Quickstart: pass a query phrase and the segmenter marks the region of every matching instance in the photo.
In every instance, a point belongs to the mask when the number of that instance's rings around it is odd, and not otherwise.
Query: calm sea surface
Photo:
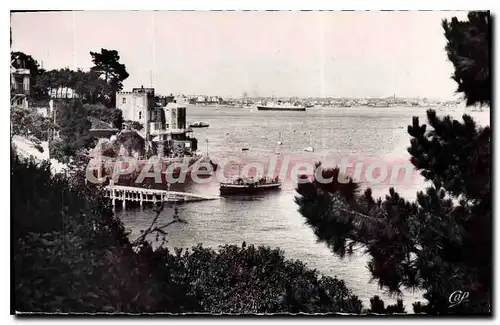
[[[325,161],[332,157],[336,158],[356,156],[360,159],[383,161],[403,161],[408,159],[409,136],[407,132],[407,125],[412,124],[412,116],[420,116],[421,122],[425,122],[425,108],[405,107],[377,108],[364,107],[354,108],[312,108],[304,112],[257,111],[254,107],[235,108],[231,107],[201,107],[189,106],[187,112],[188,122],[203,121],[210,124],[209,128],[195,129],[194,136],[199,140],[199,150],[206,151],[207,138],[209,155],[215,162],[227,156],[238,156],[244,159],[262,160],[277,154],[289,156],[295,159],[312,159]],[[378,289],[376,282],[370,283],[370,275],[366,267],[368,257],[359,253],[342,260],[332,254],[326,245],[317,242],[312,230],[306,225],[294,202],[295,191],[293,182],[287,180],[281,192],[262,195],[250,198],[226,198],[218,200],[190,203],[177,206],[180,217],[186,220],[189,224],[174,224],[168,231],[168,246],[189,248],[199,243],[213,248],[225,244],[261,244],[282,248],[287,258],[303,260],[309,267],[318,269],[324,275],[335,276],[344,280],[349,288],[362,299],[365,306],[369,306],[369,298],[378,294],[388,302],[395,301]],[[117,212],[134,239],[151,221],[155,212],[146,209],[130,209]],[[414,199],[417,191],[423,189],[424,183],[420,177],[415,177],[409,182],[394,186],[403,197]],[[218,196],[218,185],[214,182],[207,185],[190,185],[184,190]],[[411,303],[420,299],[420,293],[405,293],[403,298],[408,311],[412,312]],[[381,184],[371,186],[375,196],[384,196],[391,184]],[[472,116],[485,124],[489,124],[489,113],[471,112]],[[443,111],[457,118],[464,112],[464,108],[454,108]],[[162,221],[170,220],[174,207],[167,207],[162,215]],[[314,153],[304,152],[303,147],[314,147]],[[241,152],[243,147],[249,147],[248,151]]]

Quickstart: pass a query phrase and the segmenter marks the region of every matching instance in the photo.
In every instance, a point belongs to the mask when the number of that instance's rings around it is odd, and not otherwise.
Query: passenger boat
[[[280,190],[282,183],[277,176],[274,178],[237,178],[227,182],[222,182],[220,185],[220,195],[226,195],[249,194],[265,192],[275,190]]]

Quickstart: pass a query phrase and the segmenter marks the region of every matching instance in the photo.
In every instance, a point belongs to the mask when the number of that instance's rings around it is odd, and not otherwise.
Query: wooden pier
[[[219,197],[213,197],[183,192],[142,188],[136,187],[114,185],[112,184],[104,187],[105,192],[105,196],[111,199],[114,208],[117,200],[122,202],[123,207],[125,207],[126,202],[138,202],[141,206],[145,203],[153,203],[153,204],[165,202],[190,202],[219,199]]]

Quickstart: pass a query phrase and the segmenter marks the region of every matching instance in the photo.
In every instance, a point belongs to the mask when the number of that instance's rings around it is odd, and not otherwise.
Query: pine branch
[[[156,233],[158,237],[158,234],[160,234],[163,236],[165,243],[165,236],[168,234],[163,230],[165,229],[173,224],[178,223],[188,223],[184,220],[179,218],[176,211],[172,220],[160,226],[157,225],[157,221],[164,209],[164,204],[163,201],[157,210],[156,214],[151,223],[146,229],[142,231],[141,235],[135,240],[132,242],[132,246],[137,247],[142,245],[145,241],[148,235]]]

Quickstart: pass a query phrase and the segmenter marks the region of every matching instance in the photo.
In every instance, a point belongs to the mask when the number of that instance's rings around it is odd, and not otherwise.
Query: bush
[[[51,159],[55,159],[63,163],[68,163],[72,154],[71,150],[72,149],[65,145],[65,143],[60,139],[55,139],[49,142],[49,154]]]
[[[401,313],[406,313],[402,298],[397,300],[396,304],[391,305],[387,306],[386,311],[388,313],[398,313],[403,314]]]
[[[28,137],[35,138],[40,141],[47,141],[50,130],[55,127],[50,118],[43,117],[42,115],[37,112],[30,109],[26,109],[18,107],[11,107],[11,131],[12,135],[18,135]]]
[[[129,124],[130,128],[135,130],[140,131],[143,129],[143,124],[136,121],[130,121]]]
[[[303,262],[286,260],[281,250],[264,247],[226,245],[217,251],[199,246],[189,251],[176,250],[172,252],[162,247],[154,250],[144,237],[131,243],[120,220],[113,215],[109,200],[104,198],[98,186],[84,182],[84,169],[75,169],[70,180],[63,175],[51,176],[49,162],[36,163],[32,160],[20,159],[13,150],[11,161],[12,205],[15,309],[24,312],[163,312],[180,313],[185,312],[264,313],[287,312],[361,312],[362,304],[346,287],[343,281],[328,277],[320,277],[317,271],[308,269]],[[162,234],[162,227],[152,228]]]
[[[342,280],[325,276],[320,277],[317,271],[308,269],[305,264],[299,261],[286,260],[281,250],[262,246],[256,247],[252,245],[248,246],[244,243],[242,246],[230,245],[221,246],[218,251],[200,245],[182,254],[182,250],[176,249],[173,255],[167,250],[160,250],[156,253],[165,258],[165,266],[172,277],[172,281],[177,285],[186,287],[189,296],[195,297],[204,311],[212,313],[276,313],[289,312],[293,313],[302,312],[310,313],[343,312],[360,312],[361,306],[360,302],[347,288]]]
[[[62,142],[62,151],[66,157],[74,157],[78,151],[84,150],[95,146],[96,139],[90,135],[89,131],[91,127],[91,123],[88,118],[88,113],[79,100],[73,99],[63,105],[58,109],[57,120],[60,127],[60,135]]]
[[[371,304],[370,312],[375,313],[385,313],[385,308],[384,303],[380,298],[379,296],[375,296],[370,299],[370,306]]]
[[[167,311],[177,312],[181,311],[179,303],[186,304],[181,291],[176,293],[177,300],[169,298],[172,291],[164,278],[151,278],[151,266],[156,267],[156,260],[150,260],[135,252],[119,219],[114,216],[108,199],[104,198],[98,187],[85,183],[81,175],[75,175],[71,183],[64,175],[51,176],[49,163],[38,164],[33,161],[19,159],[14,150],[11,161],[12,203],[12,207],[15,292],[15,310],[26,312],[91,312],[124,311],[130,312]]]
[[[370,303],[371,307],[370,306],[369,312],[379,314],[390,314],[399,313],[401,314],[406,313],[402,298],[397,300],[396,304],[386,306],[385,308],[384,303],[380,298],[380,297],[376,295],[370,299]]]
[[[103,150],[102,155],[106,157],[109,157],[113,158],[117,157],[117,153],[115,149],[113,147],[109,146],[110,147],[107,147]]]
[[[145,141],[137,132],[133,131],[122,131],[117,137],[115,143],[119,146],[123,146],[127,152],[128,156],[132,156],[133,152],[139,153],[139,156],[145,156]]]
[[[88,116],[90,116],[110,124],[114,127],[120,130],[122,129],[123,119],[122,112],[120,109],[107,107],[101,104],[84,104],[83,107],[88,112]]]

